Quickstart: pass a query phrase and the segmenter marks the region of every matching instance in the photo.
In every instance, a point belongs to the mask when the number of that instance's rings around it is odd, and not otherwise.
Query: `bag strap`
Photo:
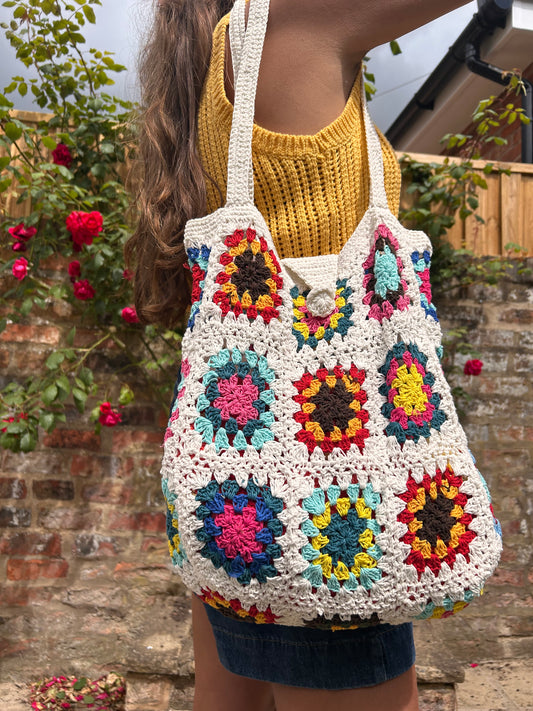
[[[235,87],[234,110],[229,144],[226,206],[253,205],[253,170],[251,162],[253,126],[257,81],[269,11],[269,0],[251,0],[248,19]],[[240,15],[238,7],[236,15]]]
[[[383,155],[380,140],[376,129],[369,113],[365,89],[364,72],[361,70],[361,100],[362,104],[367,147],[367,151],[370,181],[369,207],[375,207],[389,210],[385,184]]]
[[[246,0],[236,0],[231,11],[229,26],[229,35],[232,61],[234,80],[236,83],[238,75],[246,29],[245,10]]]
[[[245,22],[245,0],[236,0],[230,16],[230,40],[235,81],[235,92],[234,107],[229,145],[226,205],[248,205],[254,202],[252,151],[253,126],[257,81],[268,19],[270,0],[251,0],[247,26]],[[369,206],[389,210],[385,185],[383,156],[380,140],[369,113],[367,104],[363,71],[361,77],[361,98],[365,131],[370,179]]]
[[[246,18],[245,14],[246,0],[236,0],[230,14],[229,31],[229,37],[235,87],[237,80],[241,63],[244,41],[246,30]],[[253,204],[254,198],[252,152],[250,149],[249,164],[247,171],[248,177],[248,199]]]

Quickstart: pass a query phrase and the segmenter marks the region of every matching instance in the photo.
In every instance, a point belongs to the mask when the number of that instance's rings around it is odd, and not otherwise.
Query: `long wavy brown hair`
[[[134,288],[136,309],[141,321],[171,327],[180,323],[189,301],[190,283],[185,269],[186,255],[183,243],[183,232],[186,221],[206,213],[206,179],[211,180],[202,167],[197,147],[197,115],[202,88],[210,60],[213,29],[218,21],[232,8],[233,0],[158,0],[149,39],[140,54],[138,69],[141,93],[137,150],[137,159],[132,169],[135,174],[136,193],[135,206],[136,221],[135,230],[125,247],[126,264],[135,270]]]

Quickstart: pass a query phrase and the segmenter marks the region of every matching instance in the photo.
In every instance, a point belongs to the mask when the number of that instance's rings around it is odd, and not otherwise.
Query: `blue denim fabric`
[[[289,627],[276,624],[257,624],[231,619],[205,603],[206,610],[214,632],[220,662],[229,671],[239,675],[259,680],[299,687],[335,690],[373,686],[387,681],[404,673],[415,663],[415,653],[412,623],[397,625],[383,624],[355,630],[338,630],[334,631],[300,627]]]

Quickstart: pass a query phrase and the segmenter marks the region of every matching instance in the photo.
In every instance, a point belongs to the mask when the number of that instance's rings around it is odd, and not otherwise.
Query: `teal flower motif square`
[[[310,516],[300,526],[301,531],[309,540],[301,550],[301,555],[309,564],[302,574],[316,589],[325,583],[330,591],[336,592],[344,588],[348,590],[354,590],[361,586],[369,591],[383,575],[378,563],[383,553],[374,540],[382,529],[375,519],[376,510],[382,498],[369,482],[363,489],[357,484],[351,484],[344,492],[338,485],[332,485],[326,491],[316,487],[313,494],[303,500],[302,507]]]

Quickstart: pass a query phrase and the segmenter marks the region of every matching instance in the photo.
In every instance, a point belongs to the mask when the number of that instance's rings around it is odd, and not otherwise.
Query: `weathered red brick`
[[[38,500],[46,499],[69,500],[74,499],[74,485],[72,481],[68,480],[50,479],[44,480],[34,480],[32,483],[33,494]]]
[[[25,580],[34,580],[41,577],[46,578],[56,578],[65,577],[68,573],[69,565],[66,560],[29,559],[14,558],[7,561],[7,578],[14,581]]]
[[[27,606],[31,604],[47,603],[52,599],[53,593],[52,589],[41,587],[29,587],[25,584],[19,585],[7,584],[0,586],[0,607],[23,606]]]
[[[15,323],[10,323],[0,336],[0,340],[6,342],[17,342],[26,344],[31,343],[44,343],[51,346],[58,346],[61,336],[61,331],[57,327],[49,325],[48,326],[40,325],[26,325]]]
[[[2,453],[4,470],[10,473],[14,473],[34,476],[38,473],[49,477],[51,472],[68,472],[70,467],[71,453],[67,451],[43,449],[37,449],[36,451],[25,453],[23,455],[5,451]]]
[[[92,481],[103,477],[112,473],[113,467],[113,460],[110,456],[80,455],[74,454],[72,457],[70,468],[70,475],[78,477],[90,477]]]
[[[61,536],[55,533],[48,533],[20,532],[4,538],[0,542],[0,553],[2,554],[18,556],[41,555],[52,557],[57,557],[61,555]]]
[[[166,531],[166,515],[160,512],[154,513],[150,512],[126,513],[113,512],[110,517],[109,528],[112,530],[121,529],[131,531],[139,530],[143,531],[158,532]]]
[[[31,510],[9,506],[2,506],[0,509],[0,527],[26,527],[31,525]]]
[[[515,587],[521,587],[524,585],[525,581],[524,571],[516,569],[507,569],[500,565],[491,578],[491,585],[507,585]]]
[[[39,511],[39,524],[45,528],[59,530],[63,529],[68,530],[92,530],[97,526],[101,519],[102,512],[96,510],[90,511],[75,509],[61,508],[43,509]]]
[[[27,494],[27,489],[25,481],[21,479],[8,477],[0,477],[0,498],[10,499],[25,499]]]
[[[141,544],[140,548],[142,552],[148,552],[154,550],[168,550],[168,546],[167,539],[162,536],[157,537],[144,537]]]
[[[164,433],[136,430],[119,429],[113,432],[112,447],[112,451],[120,454],[134,450],[143,450],[150,449],[154,450],[162,446]]]
[[[505,309],[500,313],[499,318],[500,321],[522,325],[528,325],[533,323],[533,309],[521,308],[515,308],[511,309]]]
[[[10,355],[10,351],[5,348],[0,348],[0,370],[5,372],[9,369]]]
[[[116,477],[123,479],[131,479],[136,476],[139,472],[148,472],[155,476],[159,473],[161,466],[161,454],[158,453],[157,456],[146,456],[146,454],[139,456],[117,457]],[[146,478],[146,474],[143,474],[143,479]]]
[[[94,534],[81,534],[75,537],[73,552],[76,557],[95,559],[109,557],[115,557],[120,551],[119,541],[113,537],[105,536]]]
[[[133,487],[130,485],[126,485],[121,481],[108,480],[101,482],[87,485],[83,487],[81,495],[84,500],[105,503],[116,503],[125,505],[130,503],[133,495]]]
[[[18,656],[30,648],[32,644],[38,641],[36,638],[13,641],[12,639],[0,638],[0,658],[4,658],[14,656]]]
[[[100,436],[91,431],[68,429],[57,429],[42,440],[45,446],[53,448],[80,449],[85,449],[91,451],[99,451],[100,447]]]
[[[526,441],[533,442],[533,427],[527,427],[515,425],[510,425],[512,426],[499,428],[498,433],[498,439],[504,441],[508,440],[521,442]]]

